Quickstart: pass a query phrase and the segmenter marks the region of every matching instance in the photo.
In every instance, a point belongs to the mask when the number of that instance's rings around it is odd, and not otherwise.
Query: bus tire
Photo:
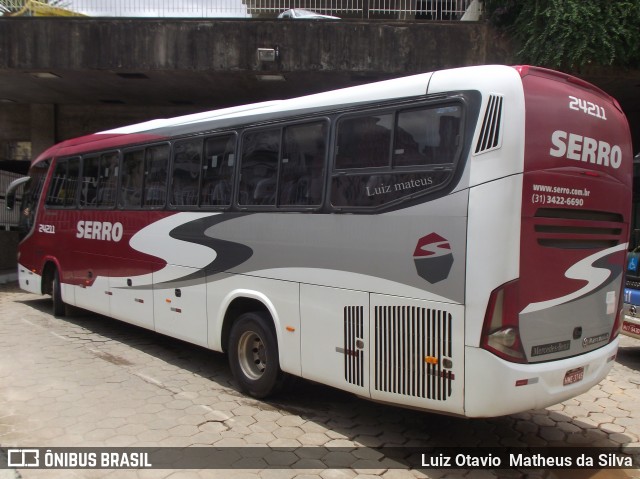
[[[279,365],[278,347],[275,332],[271,326],[271,318],[265,312],[250,312],[240,315],[233,325],[230,333],[229,340],[228,356],[231,370],[241,392],[256,398],[264,398],[277,392],[281,387],[284,377]]]
[[[52,286],[51,291],[53,307],[53,312],[54,316],[59,317],[64,317],[66,312],[66,306],[62,299],[61,291],[61,287],[59,273],[57,269],[55,269],[53,275]]]

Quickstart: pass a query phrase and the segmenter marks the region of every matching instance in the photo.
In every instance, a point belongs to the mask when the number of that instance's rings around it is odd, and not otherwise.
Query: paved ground
[[[625,337],[615,366],[608,378],[590,392],[554,407],[490,420],[467,420],[388,407],[361,400],[332,389],[303,381],[291,392],[273,401],[261,402],[244,397],[234,389],[225,356],[119,322],[77,310],[69,318],[57,319],[50,315],[50,300],[18,291],[14,283],[0,285],[0,446],[78,447],[83,446],[355,446],[491,446],[586,445],[640,447],[640,342]],[[0,470],[0,479],[27,478],[194,478],[198,477],[286,479],[291,478],[343,479],[381,477],[388,479],[421,477],[438,478],[530,477],[535,478],[640,478],[638,470],[569,471],[463,470],[426,470],[376,469],[363,457],[362,469],[311,469],[319,461],[311,456],[297,463],[305,469],[189,470],[150,470],[130,471],[90,470]]]

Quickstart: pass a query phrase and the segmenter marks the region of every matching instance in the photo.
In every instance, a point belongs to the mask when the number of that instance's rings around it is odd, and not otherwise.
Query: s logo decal
[[[451,270],[453,262],[453,256],[449,242],[445,239],[434,232],[419,239],[414,254],[414,261],[418,275],[432,284],[439,282],[447,278]]]

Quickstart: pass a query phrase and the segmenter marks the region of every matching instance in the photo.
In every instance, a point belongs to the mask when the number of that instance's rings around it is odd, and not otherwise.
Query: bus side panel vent
[[[344,377],[347,382],[359,386],[364,386],[364,310],[363,306],[346,306],[344,309]]]
[[[475,155],[497,149],[501,146],[501,131],[503,103],[503,97],[496,95],[490,95],[487,105],[480,134],[475,149]]]
[[[375,311],[375,339],[374,366],[375,390],[407,396],[444,401],[451,396],[454,377],[453,372],[444,366],[452,360],[452,315],[445,311],[407,306],[376,306]]]

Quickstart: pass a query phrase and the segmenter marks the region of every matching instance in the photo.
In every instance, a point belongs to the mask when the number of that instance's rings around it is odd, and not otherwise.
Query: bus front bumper
[[[612,342],[596,350],[574,357],[542,363],[520,364],[506,361],[481,348],[466,346],[465,351],[465,415],[469,417],[495,417],[545,407],[562,402],[585,392],[605,378],[613,366],[620,338],[615,338]]]
[[[34,272],[31,271],[27,268],[21,264],[18,264],[18,277],[19,285],[22,290],[40,295],[42,294],[41,284],[42,282],[42,277]]]

